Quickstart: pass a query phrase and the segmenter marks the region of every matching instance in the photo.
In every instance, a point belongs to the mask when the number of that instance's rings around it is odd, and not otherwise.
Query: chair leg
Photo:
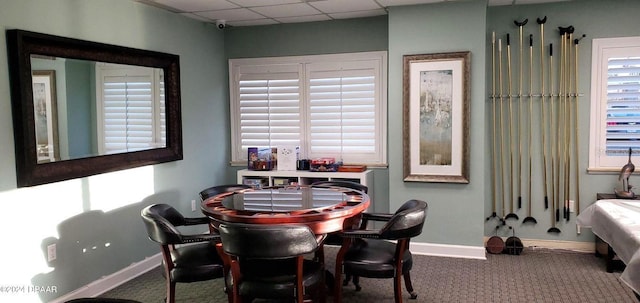
[[[176,283],[171,281],[170,282],[168,278],[167,281],[167,286],[166,303],[175,303],[175,293]]]
[[[355,288],[356,291],[361,291],[362,288],[361,288],[360,284],[359,280],[360,282],[360,278],[361,277],[353,275],[355,276],[352,276],[352,278]]]
[[[401,281],[402,277],[401,275],[397,275],[393,278],[394,282],[394,297],[395,303],[402,303],[402,290]]]
[[[342,303],[342,282],[343,264],[344,256],[347,252],[348,248],[351,244],[351,238],[344,238],[343,243],[341,247],[336,256],[336,261],[334,275],[335,280],[334,283],[334,303]]]
[[[418,295],[414,290],[411,280],[410,272],[406,272],[403,276],[404,276],[405,286],[407,290],[410,294],[410,299],[416,299]]]
[[[345,273],[345,280],[344,280],[342,285],[345,286],[347,286],[348,285],[350,280],[351,280],[351,274],[349,273]]]

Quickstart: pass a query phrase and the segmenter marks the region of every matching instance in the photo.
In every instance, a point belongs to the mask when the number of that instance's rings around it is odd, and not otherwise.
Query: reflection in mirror
[[[182,159],[180,96],[179,57],[175,55],[55,36],[19,30],[7,30],[7,47],[12,99],[12,108],[16,155],[17,183],[19,187],[36,185],[82,177],[118,170]]]
[[[164,105],[163,69],[54,57],[31,55],[33,86],[37,157],[37,163],[75,159],[103,155],[166,147],[166,123]]]

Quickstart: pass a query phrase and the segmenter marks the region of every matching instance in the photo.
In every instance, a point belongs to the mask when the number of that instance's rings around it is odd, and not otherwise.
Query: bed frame
[[[640,290],[640,200],[617,200],[613,194],[598,194],[597,201],[582,211],[577,218],[577,226],[591,228],[596,238],[596,255],[604,256],[606,261],[606,272],[612,272],[619,267],[623,270],[621,280],[632,289],[637,297]]]

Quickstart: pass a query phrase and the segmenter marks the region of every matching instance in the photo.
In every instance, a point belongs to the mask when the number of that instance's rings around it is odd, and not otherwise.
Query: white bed
[[[631,200],[612,199],[608,200],[599,200],[582,211],[577,218],[577,222],[578,226],[591,228],[594,234],[610,245],[620,259],[626,266],[621,276],[621,280],[631,288],[638,294],[640,294],[640,200]]]

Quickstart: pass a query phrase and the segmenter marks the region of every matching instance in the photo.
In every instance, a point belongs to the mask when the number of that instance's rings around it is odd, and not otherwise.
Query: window
[[[300,146],[302,158],[334,157],[346,163],[376,165],[386,165],[386,52],[360,53],[272,58],[230,59],[230,84],[233,162],[242,164],[247,158],[247,147]]]
[[[640,37],[627,37],[623,38],[593,39],[591,102],[591,121],[589,171],[618,171],[628,160],[629,148],[632,148],[634,154],[640,153]]]
[[[164,80],[162,74],[162,70],[143,67],[114,65],[101,63],[96,65],[96,73],[98,108],[98,145],[100,154],[110,154],[142,150],[166,146],[166,126],[164,100]]]

